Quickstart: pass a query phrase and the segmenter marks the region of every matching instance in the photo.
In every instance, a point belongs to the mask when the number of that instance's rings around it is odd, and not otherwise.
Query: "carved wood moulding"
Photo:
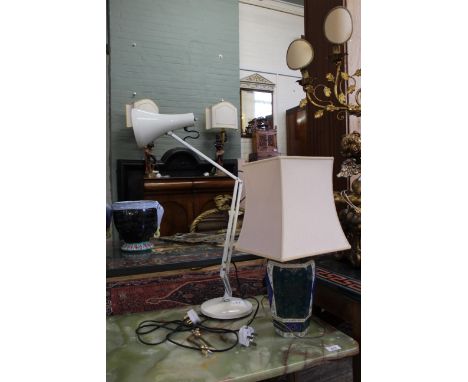
[[[265,90],[273,92],[275,85],[274,83],[257,73],[248,76],[241,79],[240,82],[240,86],[242,89],[246,89]]]

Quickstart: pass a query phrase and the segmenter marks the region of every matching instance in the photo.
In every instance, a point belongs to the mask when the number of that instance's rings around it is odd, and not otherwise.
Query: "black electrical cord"
[[[255,300],[257,304],[256,309],[253,315],[246,325],[246,326],[250,326],[250,325],[255,319],[259,310],[260,303],[259,302],[255,297],[248,297],[251,298]]]
[[[235,262],[231,262],[235,269],[235,274],[238,290],[241,297],[243,300],[245,297],[245,287],[243,291],[242,288],[238,274],[238,270],[237,266]]]
[[[146,345],[158,345],[163,343],[166,341],[166,337],[160,341],[156,342],[150,342],[143,340],[142,336],[149,334],[157,330],[161,329],[165,329],[170,332],[175,331],[182,332],[191,330],[189,324],[184,321],[179,320],[167,321],[145,320],[140,323],[136,329],[135,332],[139,341]]]
[[[146,320],[139,324],[135,331],[137,337],[140,342],[146,345],[150,345],[154,346],[159,345],[167,341],[184,348],[201,351],[203,348],[183,344],[176,341],[172,338],[176,333],[188,332],[197,329],[201,329],[207,332],[221,334],[231,334],[235,336],[235,342],[227,348],[221,349],[208,348],[209,351],[214,352],[223,352],[233,349],[238,343],[238,334],[236,330],[221,328],[208,327],[202,323],[196,324],[189,323],[188,321],[176,320],[168,321]],[[142,337],[161,329],[166,329],[168,332],[161,340],[154,342],[147,341]]]
[[[175,320],[169,321],[147,320],[140,322],[135,332],[139,341],[143,344],[153,346],[159,345],[167,341],[183,348],[200,351],[206,350],[210,352],[225,352],[234,348],[239,343],[238,330],[224,328],[212,327],[203,324],[211,318],[207,317],[203,321],[197,324],[193,324],[188,320]],[[179,333],[195,331],[197,328],[206,332],[218,334],[230,334],[236,337],[232,345],[222,349],[216,349],[211,346],[203,346],[199,347],[187,345],[174,340],[173,336]],[[311,319],[320,327],[321,331],[317,336],[307,336],[301,337],[295,334],[289,327],[278,321],[275,322],[274,325],[284,330],[289,332],[297,339],[307,340],[320,338],[324,336],[326,330],[317,320]],[[161,339],[155,342],[146,341],[143,337],[158,330],[166,330],[168,333]],[[245,326],[250,326],[257,316],[260,307],[263,303],[264,295],[260,303],[255,297],[247,297],[256,301],[257,305],[255,310],[251,317]],[[238,321],[239,319],[231,321]],[[318,345],[312,345],[319,347]]]
[[[174,340],[173,336],[179,333],[188,332],[197,329],[203,330],[210,333],[221,334],[231,334],[235,336],[235,342],[229,347],[222,349],[206,348],[212,352],[224,352],[233,349],[239,342],[238,333],[239,329],[232,329],[212,327],[203,324],[211,318],[207,317],[201,322],[197,324],[193,324],[187,320],[175,320],[169,321],[147,320],[140,322],[135,331],[138,340],[143,344],[153,346],[159,345],[167,341],[181,347],[193,350],[203,350],[202,348],[183,344]],[[149,342],[142,337],[161,329],[169,332],[161,339],[155,342]],[[259,311],[260,303],[255,297],[248,297],[256,301],[257,305],[255,310],[252,316],[245,326],[249,326],[255,319]]]

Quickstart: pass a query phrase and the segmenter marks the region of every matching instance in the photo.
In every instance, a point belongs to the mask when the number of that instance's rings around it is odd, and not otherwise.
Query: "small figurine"
[[[152,152],[154,145],[152,142],[151,144],[146,145],[144,149],[145,161],[145,177],[148,178],[155,178],[156,176],[155,168],[156,166],[156,159]]]
[[[226,135],[221,134],[217,134],[216,137],[215,147],[216,149],[216,162],[221,166],[223,166],[224,146],[224,142],[226,141],[225,136]],[[213,168],[214,174],[215,175],[220,176],[224,175],[224,173],[218,169]]]

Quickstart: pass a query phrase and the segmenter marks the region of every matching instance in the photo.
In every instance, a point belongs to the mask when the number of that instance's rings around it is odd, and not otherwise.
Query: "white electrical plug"
[[[197,313],[192,309],[190,309],[187,313],[187,315],[190,321],[195,325],[201,322],[201,321]]]
[[[252,345],[256,346],[255,342],[253,342],[255,334],[255,330],[252,327],[243,325],[239,330],[239,344],[243,346],[248,347],[252,344]]]

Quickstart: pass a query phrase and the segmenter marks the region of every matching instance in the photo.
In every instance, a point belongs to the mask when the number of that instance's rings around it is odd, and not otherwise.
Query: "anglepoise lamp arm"
[[[231,206],[229,212],[229,218],[225,241],[223,249],[222,264],[221,262],[220,276],[224,285],[225,291],[223,299],[227,302],[232,296],[232,290],[228,277],[234,242],[240,205],[240,201],[243,183],[242,180],[211,159],[178,136],[169,130],[166,134],[170,136],[197,154],[231,178],[235,180],[234,188],[232,197]]]

